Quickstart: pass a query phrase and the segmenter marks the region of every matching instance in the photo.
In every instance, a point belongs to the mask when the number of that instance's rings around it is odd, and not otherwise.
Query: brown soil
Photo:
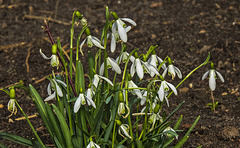
[[[215,64],[216,69],[225,77],[225,84],[217,80],[217,87],[214,92],[215,100],[219,102],[219,106],[215,113],[205,106],[207,103],[211,102],[207,79],[202,82],[201,77],[209,67],[202,68],[193,74],[179,89],[179,95],[170,97],[170,111],[183,101],[185,101],[184,106],[179,110],[174,118],[176,119],[179,115],[183,115],[183,125],[179,128],[183,129],[183,133],[180,133],[180,137],[187,131],[198,115],[202,116],[198,124],[190,136],[184,147],[195,147],[200,146],[212,148],[227,147],[240,147],[239,131],[240,129],[240,103],[239,99],[240,57],[240,5],[239,1],[219,0],[212,1],[204,0],[155,0],[151,1],[145,0],[120,0],[104,2],[103,0],[60,1],[57,5],[55,0],[32,1],[28,0],[18,0],[12,1],[4,0],[0,0],[0,23],[1,27],[0,42],[0,88],[4,87],[17,82],[22,79],[26,85],[30,83],[34,85],[42,96],[46,98],[46,91],[47,79],[36,84],[36,81],[51,73],[51,68],[48,61],[44,60],[38,52],[41,47],[47,55],[51,55],[51,46],[47,36],[41,28],[44,24],[43,19],[39,19],[33,16],[46,17],[58,20],[59,22],[50,21],[50,26],[51,32],[55,40],[59,37],[64,46],[69,42],[70,24],[73,11],[78,10],[83,13],[91,25],[92,33],[96,36],[100,36],[101,30],[104,23],[105,9],[104,5],[108,5],[111,11],[115,11],[119,16],[132,18],[137,24],[129,34],[128,45],[130,49],[138,48],[143,52],[152,45],[159,45],[157,53],[162,58],[169,56],[174,60],[176,65],[180,68],[185,76],[193,69],[204,61],[207,56],[208,52],[211,52],[211,59]],[[9,119],[7,116],[11,113],[7,111],[8,96],[1,92],[0,106],[0,131],[10,132],[25,137],[32,138],[33,134],[25,120],[16,121],[15,119],[23,116],[20,111]],[[18,101],[22,106],[28,115],[33,115],[37,113],[32,101],[24,92],[18,90],[17,95]],[[44,141],[50,144],[52,143],[49,139],[40,118],[35,117],[31,120]],[[0,139],[2,144],[3,143],[9,147],[22,147],[17,144],[4,140]],[[27,72],[27,64],[29,67],[29,72]],[[178,83],[173,81],[175,85]],[[70,46],[68,45],[65,50]]]

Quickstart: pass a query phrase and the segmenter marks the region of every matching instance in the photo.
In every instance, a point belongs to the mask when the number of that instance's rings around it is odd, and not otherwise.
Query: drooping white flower
[[[92,99],[94,95],[94,91],[90,88],[88,88],[86,92],[86,97],[87,103],[90,107],[91,104],[95,109],[96,107],[96,106],[93,100]]]
[[[74,105],[74,113],[78,112],[79,108],[80,110],[81,105],[85,105],[86,103],[85,97],[83,93],[80,93]]]
[[[112,14],[115,20],[115,23],[114,21],[113,26],[116,25],[117,30],[120,37],[123,42],[127,42],[127,33],[128,29],[124,29],[128,27],[127,26],[123,21],[125,21],[133,25],[134,26],[136,26],[136,24],[132,19],[126,18],[119,18],[115,12],[112,13]]]
[[[131,66],[130,71],[131,77],[133,77],[136,72],[137,74],[139,78],[139,79],[143,79],[144,75],[144,69],[146,69],[146,70],[149,74],[150,69],[149,71],[149,67],[148,64],[146,65],[147,64],[138,58],[135,58],[134,61]]]
[[[161,82],[161,83],[160,87],[158,91],[158,96],[161,102],[163,102],[164,98],[165,99],[168,106],[169,106],[169,103],[167,97],[168,93],[170,89],[168,88],[170,87],[172,91],[173,91],[175,95],[177,95],[177,91],[175,87],[176,86],[174,86],[170,83],[169,83],[164,80]]]
[[[51,80],[47,87],[47,92],[49,96],[43,101],[48,101],[53,99],[56,97],[56,93],[57,91],[57,95],[60,97],[63,97],[63,94],[61,89],[59,85],[60,83],[63,87],[67,87],[67,86],[63,81],[56,79],[52,79],[52,82]],[[52,92],[53,89],[53,94]]]
[[[164,132],[162,133],[166,133],[167,137],[168,136],[172,136],[174,134],[167,133],[166,132],[170,131],[176,134],[177,134],[176,131],[169,126],[170,127],[168,127],[162,131]],[[175,135],[176,139],[178,139],[178,135]]]
[[[99,83],[100,79],[102,79],[109,83],[109,84],[113,86],[113,84],[108,78],[101,76],[97,74],[95,74],[93,80],[92,81],[93,85],[97,88],[97,87]]]
[[[214,69],[211,69],[209,70],[205,73],[204,74],[202,77],[202,81],[203,80],[208,76],[209,76],[209,86],[212,91],[214,91],[216,88],[216,83],[217,75],[221,81],[224,82],[224,78],[223,77],[219,72]]]
[[[49,60],[51,59],[51,62],[50,63],[52,67],[58,67],[59,65],[59,60],[56,54],[52,54],[52,56],[51,57],[47,57],[42,51],[41,48],[39,51],[43,58]]]
[[[7,106],[8,106],[8,110],[13,114],[14,112],[16,115],[17,111],[17,108],[15,103],[15,99],[10,99]]]
[[[101,147],[92,141],[90,141],[86,148],[99,148]]]
[[[150,66],[151,65],[156,69],[158,69],[158,65],[159,65],[164,61],[162,59],[155,54],[152,54],[150,58],[149,58],[147,62]],[[154,71],[154,69],[150,71],[150,76],[153,77],[156,73],[156,71]],[[167,68],[165,62],[162,66],[163,69],[165,70]]]
[[[129,134],[129,125],[127,124],[121,124],[119,128],[118,132],[123,138],[129,137],[127,138],[133,139]],[[125,137],[125,136],[126,136],[127,137]]]
[[[138,89],[133,89],[133,91],[131,91],[133,94],[138,96],[138,98],[142,99],[142,94],[140,90]],[[138,88],[138,86],[131,80],[129,81],[128,82],[128,87],[129,89],[134,88]]]
[[[128,54],[125,50],[121,55],[116,58],[116,62],[120,62],[119,63],[121,62],[126,63],[129,56],[129,52]],[[133,63],[135,59],[135,57],[131,55],[130,57],[130,61]]]
[[[125,118],[130,114],[130,110],[128,106],[123,102],[120,102],[118,108],[118,115],[123,117],[124,118]],[[124,115],[126,111],[125,111],[127,108],[127,112],[125,116]]]
[[[106,60],[107,64],[107,68],[112,68],[116,73],[121,74],[121,70],[119,66],[115,60],[109,57],[108,56]],[[104,64],[103,62],[100,68],[100,75],[103,75],[104,73]]]
[[[182,79],[182,75],[180,70],[175,66],[171,64],[168,65],[168,66],[164,71],[162,75],[164,78],[168,71],[168,74],[172,76],[172,79],[174,79],[176,75],[177,74],[180,79]]]

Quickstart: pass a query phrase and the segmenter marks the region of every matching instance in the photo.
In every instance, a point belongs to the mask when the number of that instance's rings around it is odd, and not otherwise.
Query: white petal
[[[50,82],[47,87],[47,91],[48,95],[51,95],[51,82]]]
[[[180,79],[182,79],[182,75],[180,70],[175,66],[174,67],[175,71]]]
[[[130,68],[130,73],[131,77],[133,77],[135,73],[135,62],[133,62]]]
[[[160,64],[164,61],[159,57],[157,55],[157,59],[159,63]],[[167,68],[165,62],[162,66],[163,69],[166,69]]]
[[[48,58],[44,53],[43,54],[41,48],[39,51],[43,58],[46,59],[51,59],[52,57],[52,56]]]
[[[97,76],[103,79],[109,83],[109,84],[113,86],[113,83],[107,78],[99,75]]]
[[[116,63],[114,59],[108,58],[109,61],[112,67],[116,73],[121,74],[121,70],[117,63]]]
[[[156,73],[156,75],[160,75],[158,71],[154,66],[150,65],[149,67],[151,72],[151,77],[153,77]]]
[[[48,101],[53,99],[54,97],[55,99],[55,91],[54,93],[47,97],[44,101]]]
[[[126,32],[126,33],[130,31],[131,30],[131,26],[127,26],[129,27],[124,28]]]
[[[80,110],[81,105],[81,101],[80,94],[74,105],[74,111],[75,113],[78,112],[79,108]]]
[[[89,106],[92,105],[95,109],[96,107],[96,106],[92,99],[93,98],[87,98],[87,102]]]
[[[82,54],[82,48],[86,40],[85,38],[81,44],[80,43],[80,48],[79,49]]]
[[[103,75],[104,73],[104,64],[103,62],[100,68],[100,75]]]
[[[112,28],[112,33],[116,33],[116,23],[117,22],[113,23]]]
[[[177,95],[178,94],[176,89],[175,86],[170,83],[169,83],[165,81],[170,88],[171,88],[175,95]]]
[[[204,73],[203,77],[202,75],[202,80],[203,80],[209,75],[209,71],[205,72],[207,73]]]
[[[168,66],[168,72],[171,74],[172,78],[173,79],[174,79],[176,74],[175,71],[174,66],[172,64]]]
[[[151,69],[150,71],[150,65],[146,62],[141,61],[141,63],[143,66],[143,68],[148,72],[146,73],[150,73]]]
[[[106,49],[100,44],[100,42],[97,38],[93,36],[91,41],[92,41],[94,45],[102,49]]]
[[[165,95],[165,99],[168,107],[169,107],[169,102],[166,96]]]
[[[127,35],[125,30],[121,24],[120,24],[119,20],[115,21],[117,22],[118,30],[119,35],[121,39],[123,42],[127,42]]]
[[[164,88],[161,82],[160,90],[159,88],[158,95],[161,102],[162,102],[164,98]]]
[[[129,23],[135,26],[138,25],[134,22],[136,21],[131,20],[133,19],[125,18],[120,18],[120,19]]]
[[[209,86],[212,91],[214,91],[216,87],[216,82],[215,75],[215,71],[214,70],[210,70],[210,75],[209,82]]]
[[[224,79],[222,75],[217,71],[216,72],[216,73],[222,82],[224,82]]]
[[[58,85],[56,81],[53,79],[53,81],[55,84],[56,89],[57,93],[60,97],[63,97],[63,94],[61,89]]]
[[[142,65],[141,64],[140,60],[138,57],[135,61],[136,67],[136,72],[139,78],[142,79],[143,79],[144,74]]]
[[[63,87],[67,87],[66,83],[63,82],[63,81],[56,79],[55,79],[57,82],[63,85]]]
[[[116,47],[116,40],[113,33],[112,35],[111,33],[111,52],[113,53],[115,51]]]
[[[162,75],[163,79],[167,73],[168,69],[166,68],[163,73]]]
[[[99,75],[95,74],[93,79],[92,82],[93,84],[97,89],[99,81],[100,79],[99,80]]]

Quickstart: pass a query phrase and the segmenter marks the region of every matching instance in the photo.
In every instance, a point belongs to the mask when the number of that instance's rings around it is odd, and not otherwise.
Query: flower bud
[[[118,126],[122,125],[122,122],[119,120],[115,120]]]
[[[91,35],[90,29],[88,27],[85,31],[85,32],[87,36]]]
[[[214,69],[214,64],[215,63],[211,62],[211,69]]]
[[[160,106],[161,105],[157,104],[154,109],[154,113],[157,114],[159,112]]]
[[[136,51],[134,54],[135,59],[136,58],[138,58],[138,53]]]
[[[55,55],[56,55],[57,51],[57,44],[53,44],[52,47],[52,54]]]
[[[168,64],[171,65],[172,65],[172,61],[170,57],[168,57]]]
[[[83,17],[83,16],[79,11],[75,11],[75,14],[80,21]]]
[[[119,19],[118,15],[114,12],[112,12],[112,15],[116,21],[117,20]]]
[[[152,51],[153,56],[154,55],[156,54],[155,49]]]
[[[10,90],[9,97],[10,95],[10,99],[15,99],[15,90],[16,89],[12,88]]]
[[[119,102],[124,102],[124,97],[122,91],[120,91],[118,95],[119,99]]]

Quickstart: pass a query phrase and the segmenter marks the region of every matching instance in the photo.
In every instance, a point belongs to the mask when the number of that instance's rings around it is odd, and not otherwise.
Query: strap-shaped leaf
[[[33,146],[32,141],[17,135],[3,132],[0,132],[0,136],[1,138],[9,140],[14,142],[20,144],[27,146],[31,146],[32,147]]]

